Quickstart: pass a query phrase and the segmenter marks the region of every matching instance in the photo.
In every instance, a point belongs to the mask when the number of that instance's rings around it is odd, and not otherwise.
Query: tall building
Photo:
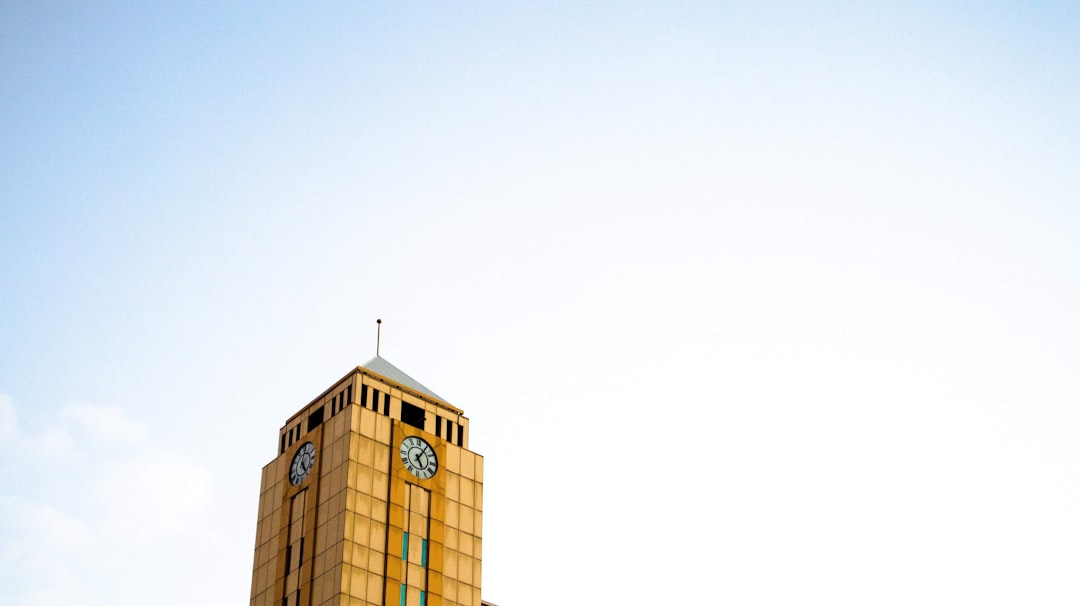
[[[481,606],[481,563],[483,458],[468,449],[469,421],[460,410],[380,357],[375,357],[347,374],[286,421],[279,433],[276,458],[262,469],[250,606]]]

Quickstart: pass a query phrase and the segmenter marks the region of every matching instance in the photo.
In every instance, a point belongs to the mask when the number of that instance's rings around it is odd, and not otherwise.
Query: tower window
[[[360,406],[367,408],[368,390],[368,385],[361,385]]]
[[[424,409],[403,401],[401,404],[401,421],[406,424],[416,427],[423,430],[426,417]]]
[[[309,414],[308,421],[307,431],[311,431],[323,422],[325,407],[319,407],[318,409],[313,411]]]
[[[383,400],[383,410],[381,414],[388,415],[389,394],[382,394],[378,389],[372,388],[371,390],[372,394],[371,407],[375,412],[379,412],[380,400]]]

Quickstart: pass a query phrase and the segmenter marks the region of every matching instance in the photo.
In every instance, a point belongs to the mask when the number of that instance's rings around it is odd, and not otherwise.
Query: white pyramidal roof
[[[376,373],[401,385],[405,386],[434,398],[442,402],[446,402],[446,400],[432,391],[378,355],[360,366],[363,368]]]

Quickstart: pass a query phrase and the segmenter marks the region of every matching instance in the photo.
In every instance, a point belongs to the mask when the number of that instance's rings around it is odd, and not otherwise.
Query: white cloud
[[[64,554],[74,553],[88,544],[92,537],[91,533],[84,523],[72,515],[49,505],[27,508],[26,522],[28,528],[34,528],[34,535],[48,547]]]
[[[145,546],[182,530],[187,530],[207,504],[212,481],[210,473],[186,458],[174,454],[147,450],[135,453],[103,470],[96,485],[97,494],[102,506],[103,516],[99,523],[101,532],[133,546]]]
[[[84,459],[85,454],[68,427],[50,424],[33,434],[25,434],[21,444],[25,453],[26,465],[41,469],[47,469],[51,472],[54,468],[70,466],[74,462]]]
[[[10,596],[18,599],[18,603],[30,605],[62,603],[66,600],[77,599],[85,588],[79,578],[83,563],[92,560],[89,556],[93,542],[93,537],[86,525],[74,516],[52,505],[28,501],[18,497],[5,495],[0,500],[0,575]]]
[[[0,393],[0,441],[8,441],[14,439],[18,434],[18,419],[14,404],[8,395]]]
[[[56,416],[45,418],[32,430],[20,425],[16,407],[10,398],[0,397],[0,429],[8,439],[4,441],[4,461],[17,475],[17,481],[7,483],[0,491],[0,583],[15,602],[30,605],[64,603],[96,604],[125,591],[137,596],[143,584],[156,584],[166,572],[151,563],[196,549],[200,513],[205,511],[213,483],[211,473],[183,455],[157,447],[148,428],[116,407],[101,407],[83,403],[62,408]],[[123,576],[100,573],[125,569]]]
[[[68,406],[63,409],[63,415],[94,438],[113,443],[119,443],[128,444],[145,442],[147,438],[147,430],[144,424],[125,415],[123,411],[115,407],[100,407],[83,403]]]

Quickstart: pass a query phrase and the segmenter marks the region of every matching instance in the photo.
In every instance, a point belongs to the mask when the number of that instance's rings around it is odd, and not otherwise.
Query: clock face
[[[315,458],[315,447],[311,442],[307,442],[299,448],[293,458],[289,475],[290,483],[294,486],[300,485],[306,478],[309,474],[313,465]]]
[[[422,479],[428,479],[434,476],[438,467],[437,457],[431,445],[419,437],[411,436],[404,439],[400,446],[399,451],[403,464],[409,472]]]

